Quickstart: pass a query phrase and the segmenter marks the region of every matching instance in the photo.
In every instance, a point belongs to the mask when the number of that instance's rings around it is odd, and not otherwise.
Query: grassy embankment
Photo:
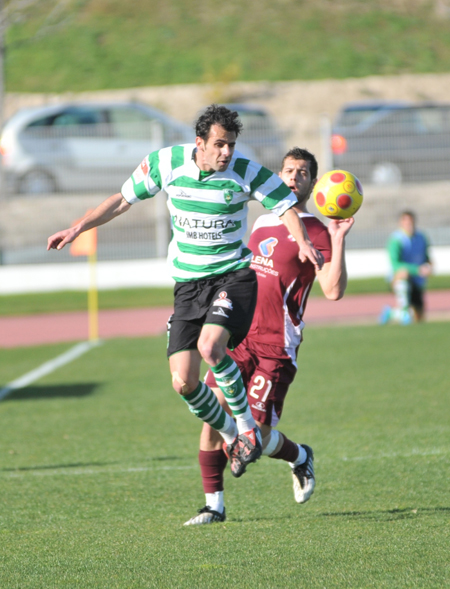
[[[9,92],[65,92],[158,85],[208,82],[305,80],[419,73],[447,72],[450,59],[450,19],[439,18],[427,2],[350,1],[305,3],[292,0],[275,3],[270,0],[251,0],[245,3],[234,0],[222,4],[209,0],[196,5],[183,0],[164,2],[137,0],[132,5],[116,0],[70,0],[62,17],[49,18],[51,0],[38,3],[31,18],[16,23],[7,31],[6,85]],[[47,25],[63,20],[63,25],[52,28]]]

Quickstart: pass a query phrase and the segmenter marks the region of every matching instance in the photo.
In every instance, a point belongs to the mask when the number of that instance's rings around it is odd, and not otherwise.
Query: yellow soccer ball
[[[313,197],[318,210],[323,215],[332,219],[345,219],[351,217],[358,211],[362,204],[363,200],[363,191],[361,183],[352,173],[342,170],[333,170],[326,173],[319,179],[314,188],[313,193]]]

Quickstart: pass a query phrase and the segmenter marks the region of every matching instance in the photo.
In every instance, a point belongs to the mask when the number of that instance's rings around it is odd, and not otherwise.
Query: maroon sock
[[[293,463],[298,458],[299,454],[299,450],[298,445],[287,438],[280,431],[280,434],[283,438],[283,444],[280,450],[274,455],[270,456],[270,458],[279,459],[289,462]]]
[[[223,481],[223,474],[228,460],[224,452],[220,450],[207,451],[199,450],[199,461],[201,472],[203,487],[205,493],[213,493],[224,490]]]

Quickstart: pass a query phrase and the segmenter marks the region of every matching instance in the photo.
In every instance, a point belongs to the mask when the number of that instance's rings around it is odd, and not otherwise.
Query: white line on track
[[[89,341],[78,344],[59,356],[43,364],[39,367],[11,382],[1,389],[0,390],[0,401],[2,400],[15,390],[23,388],[34,382],[44,376],[55,371],[58,368],[69,363],[98,345],[102,343],[99,339],[95,341]]]

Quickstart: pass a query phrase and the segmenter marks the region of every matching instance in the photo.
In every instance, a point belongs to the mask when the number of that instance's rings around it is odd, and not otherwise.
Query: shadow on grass
[[[77,468],[107,467],[112,465],[123,464],[119,461],[97,461],[93,462],[84,462],[68,463],[44,465],[38,465],[22,467],[12,467],[0,468],[0,472],[26,472],[64,469]],[[180,457],[176,456],[162,456],[160,457],[155,457],[147,458],[146,461],[180,461]],[[131,470],[134,467],[130,466]]]
[[[390,521],[414,518],[421,515],[433,515],[440,512],[446,513],[450,513],[450,507],[433,507],[429,508],[411,507],[401,509],[397,508],[388,510],[361,511],[331,512],[318,514],[319,517],[340,517],[371,520],[378,519],[384,521]]]
[[[70,398],[85,397],[94,393],[96,389],[100,386],[98,383],[84,383],[80,384],[59,384],[53,385],[31,386],[13,391],[5,398],[3,402],[14,401],[21,401],[57,398]]]
[[[5,468],[0,468],[0,472],[25,472],[30,471],[49,470],[66,469],[70,468],[91,467],[98,466],[96,467],[108,466],[113,464],[117,464],[117,461],[111,461],[107,462],[90,462],[82,463],[84,462],[49,465],[38,465],[25,467]]]
[[[157,456],[155,457],[150,457],[146,459],[149,461],[176,461],[174,460],[179,461],[184,459],[177,456]]]
[[[400,509],[365,511],[354,511],[334,512],[301,514],[302,519],[329,518],[341,518],[377,521],[381,522],[386,521],[396,521],[406,519],[411,519],[423,516],[432,516],[439,513],[450,514],[450,507],[444,507],[440,507],[428,508],[412,507]],[[249,518],[239,517],[228,518],[227,523],[248,523],[249,521],[258,522],[269,521],[273,522],[290,521],[295,521],[297,515],[289,514],[277,516],[273,515]]]

